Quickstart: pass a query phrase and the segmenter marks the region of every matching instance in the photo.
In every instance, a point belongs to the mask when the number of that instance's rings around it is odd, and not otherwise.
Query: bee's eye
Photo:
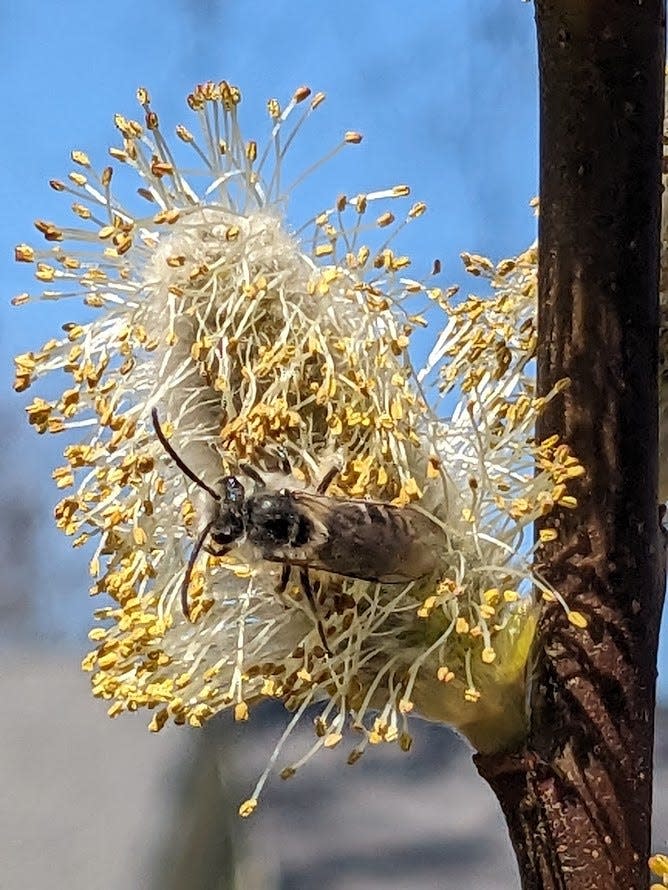
[[[222,490],[222,502],[229,504],[239,504],[243,503],[245,496],[245,491],[244,487],[237,477],[233,476],[228,476],[223,479]]]

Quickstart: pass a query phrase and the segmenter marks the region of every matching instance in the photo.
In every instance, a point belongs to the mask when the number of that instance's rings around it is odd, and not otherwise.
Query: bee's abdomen
[[[331,572],[366,580],[390,583],[415,580],[437,569],[439,556],[436,530],[426,518],[409,508],[401,508],[383,504],[345,501],[338,504],[337,508],[327,515],[325,522],[327,532],[326,539],[318,548],[318,558]]]

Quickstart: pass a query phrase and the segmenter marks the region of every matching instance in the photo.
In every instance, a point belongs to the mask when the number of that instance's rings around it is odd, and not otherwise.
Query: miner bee
[[[212,498],[216,505],[213,516],[202,528],[190,553],[180,592],[183,614],[189,618],[188,590],[195,563],[202,548],[220,557],[245,540],[253,545],[262,559],[284,565],[277,593],[285,592],[293,567],[298,570],[301,587],[314,615],[322,643],[329,653],[322,623],[316,605],[309,570],[383,584],[408,583],[436,572],[444,535],[435,521],[416,507],[402,507],[380,501],[329,496],[325,493],[339,471],[336,466],[326,473],[314,492],[290,489],[270,490],[259,472],[248,464],[239,464],[240,470],[256,484],[254,494],[246,495],[245,487],[236,475],[223,476],[219,492],[206,484],[182,459],[167,440],[154,407],[152,417],[155,432],[163,447],[183,473]],[[285,458],[281,468],[288,474],[291,468]]]

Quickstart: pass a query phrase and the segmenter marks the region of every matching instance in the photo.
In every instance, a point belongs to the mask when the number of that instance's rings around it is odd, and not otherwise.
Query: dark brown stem
[[[512,755],[477,755],[477,767],[493,788],[506,815],[525,889],[647,888],[651,804],[653,725],[658,630],[663,596],[663,547],[657,521],[657,368],[661,138],[663,117],[665,12],[663,0],[536,0],[541,102],[538,391],[545,395],[560,378],[570,378],[570,387],[550,403],[538,426],[540,440],[556,433],[571,446],[588,471],[577,493],[578,509],[556,514],[559,540],[538,555],[546,577],[589,622],[586,631],[571,625],[559,605],[547,605],[541,620],[533,680],[530,736],[524,750]]]

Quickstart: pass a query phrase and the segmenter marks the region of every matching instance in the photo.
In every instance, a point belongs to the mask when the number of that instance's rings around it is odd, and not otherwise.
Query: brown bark
[[[657,365],[661,138],[663,118],[665,15],[664,0],[536,0],[540,77],[540,212],[539,233],[538,390],[543,394],[565,376],[572,385],[551,403],[539,423],[538,438],[560,434],[588,470],[577,492],[579,508],[547,517],[544,524],[559,528],[559,540],[540,553],[542,572],[562,594],[570,608],[582,612],[589,621],[586,631],[572,626],[559,605],[547,605],[542,616],[533,674],[530,736],[523,750],[504,755],[477,756],[477,766],[497,794],[507,820],[525,889],[647,888],[650,833],[654,699],[658,632],[663,593],[663,544],[657,516]]]

